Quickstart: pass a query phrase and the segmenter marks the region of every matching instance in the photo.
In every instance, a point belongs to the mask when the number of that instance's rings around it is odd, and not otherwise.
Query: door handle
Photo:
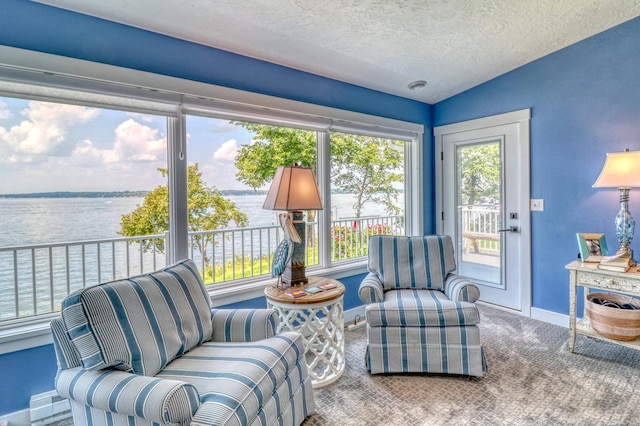
[[[519,230],[517,226],[510,226],[509,228],[505,229],[499,229],[498,232],[510,232],[515,233],[519,232]]]

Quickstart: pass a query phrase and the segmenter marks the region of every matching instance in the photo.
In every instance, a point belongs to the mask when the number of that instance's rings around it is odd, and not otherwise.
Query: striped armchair
[[[366,365],[372,374],[417,372],[455,374],[481,377],[486,369],[478,325],[480,320],[475,302],[479,297],[479,288],[466,279],[455,274],[455,259],[451,237],[430,235],[422,237],[373,236],[368,240],[368,274],[359,286],[359,296],[366,306],[367,340]]]
[[[301,335],[295,332],[275,333],[277,314],[270,310],[235,310],[213,309],[194,262],[186,260],[156,272],[89,287],[69,295],[62,303],[62,316],[51,323],[58,366],[55,384],[59,395],[70,399],[75,425],[300,425],[314,409],[314,397],[304,357],[304,343]]]

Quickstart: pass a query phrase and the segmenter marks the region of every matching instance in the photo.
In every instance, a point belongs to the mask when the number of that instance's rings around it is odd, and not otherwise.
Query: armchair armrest
[[[213,335],[212,341],[217,342],[251,342],[273,337],[276,333],[276,328],[279,321],[278,316],[276,311],[271,309],[212,309]]]
[[[384,301],[384,292],[382,283],[376,274],[370,272],[362,281],[359,287],[358,294],[360,298],[365,304],[378,303]]]
[[[451,301],[461,301],[473,303],[479,299],[480,295],[479,288],[473,283],[466,278],[453,273],[446,276],[445,283],[444,292]]]
[[[87,370],[80,367],[65,370],[60,370],[56,378],[56,390],[63,397],[68,398],[86,405],[110,412],[139,417],[148,421],[163,424],[188,424],[200,406],[199,393],[193,385],[180,381],[139,375],[117,370]]]

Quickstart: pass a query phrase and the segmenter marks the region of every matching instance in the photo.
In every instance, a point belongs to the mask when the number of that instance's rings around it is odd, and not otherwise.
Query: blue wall
[[[568,315],[568,271],[563,268],[565,264],[576,258],[578,250],[575,234],[579,232],[604,232],[610,249],[618,247],[613,220],[619,208],[618,189],[592,189],[608,152],[622,151],[626,148],[640,151],[640,17],[540,59],[433,106],[433,125],[437,126],[532,107],[531,132],[531,197],[545,199],[545,212],[532,212],[532,298],[534,307]],[[631,190],[630,210],[640,222],[640,190]],[[640,224],[632,246],[637,254],[640,243]]]
[[[9,46],[125,67],[239,89],[331,107],[423,124],[426,136],[431,133],[431,105],[383,93],[200,45],[24,0],[2,0],[2,11],[0,15],[0,45]],[[51,346],[0,356],[0,375],[5,383],[21,384],[0,394],[0,415],[28,408],[29,396],[52,388],[55,371],[55,357]],[[340,280],[346,285],[345,310],[362,305],[357,296],[357,288],[362,276],[356,276]],[[433,200],[433,170],[426,169],[424,175],[425,201]],[[433,213],[427,204],[425,208],[425,233],[433,232]],[[262,297],[233,306],[252,307],[266,307],[266,302]],[[424,152],[424,164],[433,164],[433,150],[429,142]]]

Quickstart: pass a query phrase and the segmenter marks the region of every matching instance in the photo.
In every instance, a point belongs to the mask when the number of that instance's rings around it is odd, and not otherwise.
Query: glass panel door
[[[456,186],[456,250],[459,273],[481,281],[485,284],[503,287],[502,266],[502,227],[503,221],[502,156],[502,139],[455,145]]]

